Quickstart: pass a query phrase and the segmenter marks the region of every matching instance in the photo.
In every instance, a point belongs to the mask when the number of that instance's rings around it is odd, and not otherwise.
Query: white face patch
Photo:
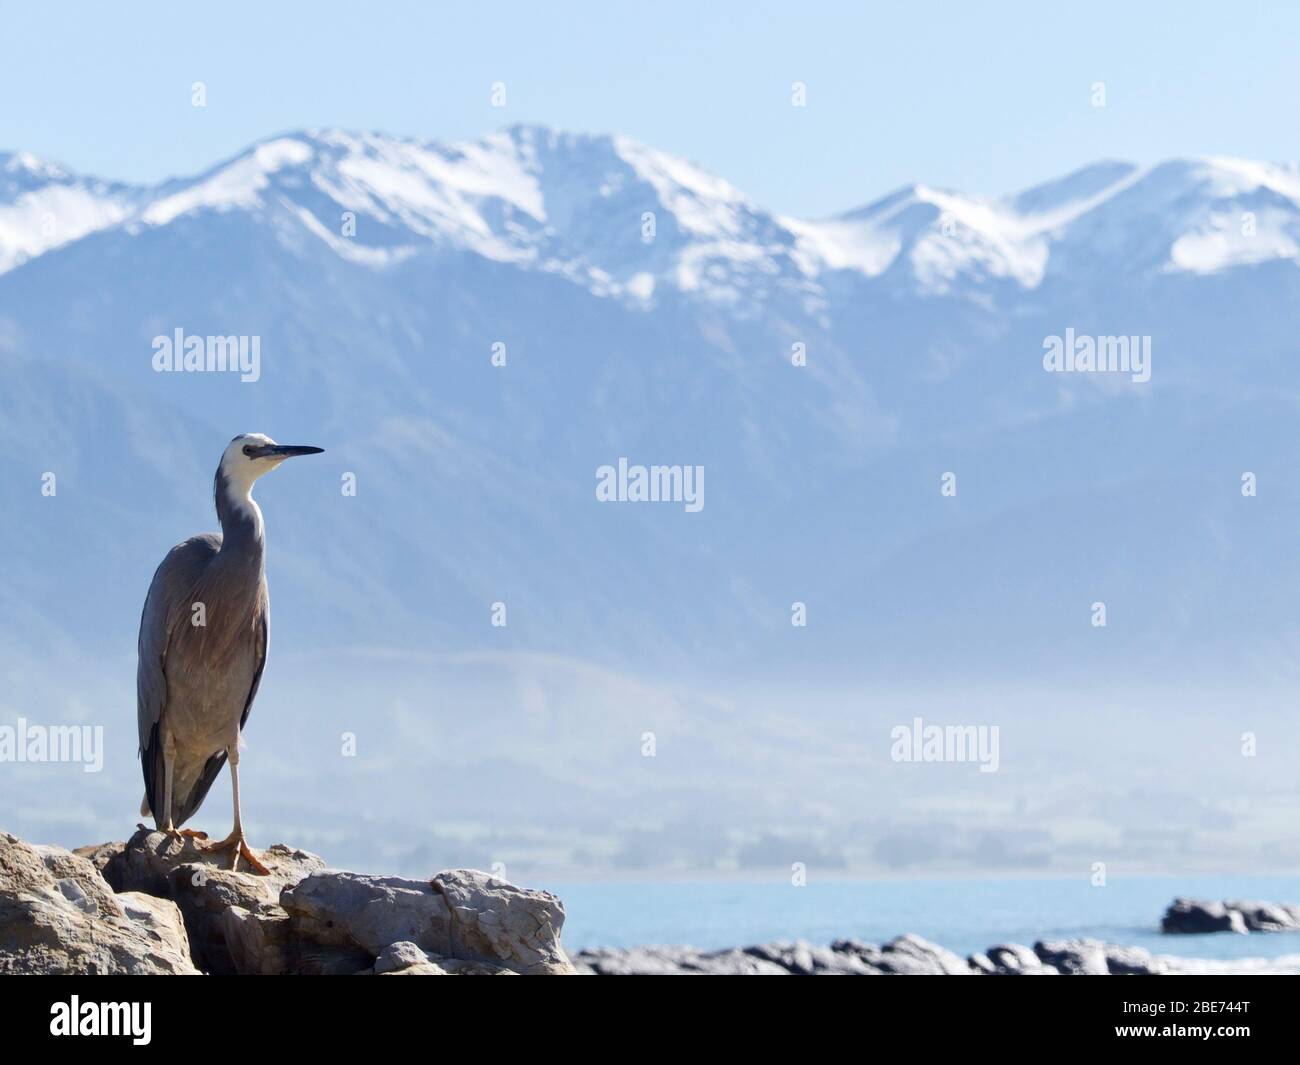
[[[231,506],[252,516],[261,528],[261,513],[251,496],[253,485],[259,477],[279,465],[280,459],[251,457],[245,454],[243,449],[250,445],[256,447],[276,443],[269,436],[253,433],[234,438],[225,450],[220,465],[221,473],[226,485],[227,499]]]

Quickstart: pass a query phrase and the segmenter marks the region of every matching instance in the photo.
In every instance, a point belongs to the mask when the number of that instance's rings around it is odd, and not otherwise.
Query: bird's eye
[[[251,458],[254,450],[252,445],[245,445],[242,450],[245,455]]]

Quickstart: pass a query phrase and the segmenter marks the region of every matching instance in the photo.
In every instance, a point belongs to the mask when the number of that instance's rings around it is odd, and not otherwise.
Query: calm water
[[[826,881],[796,888],[787,883],[555,883],[543,885],[563,898],[567,915],[563,938],[566,948],[675,944],[717,948],[799,937],[820,945],[848,935],[875,943],[912,931],[964,955],[1013,940],[1030,946],[1036,939],[1087,937],[1188,957],[1230,959],[1300,953],[1300,933],[1168,936],[1158,933],[1161,914],[1176,895],[1300,902],[1300,877],[1197,876],[1114,879],[1102,889],[1076,879],[957,880],[856,882]]]

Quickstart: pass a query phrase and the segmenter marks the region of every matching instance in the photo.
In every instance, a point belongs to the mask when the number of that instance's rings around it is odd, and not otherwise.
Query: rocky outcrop
[[[270,876],[229,870],[229,854],[202,850],[195,842],[142,828],[129,841],[67,851],[60,848],[35,848],[11,836],[0,836],[0,972],[178,972],[228,974],[500,975],[573,973],[560,942],[565,910],[556,896],[519,887],[474,870],[449,870],[424,881],[332,870],[316,855],[277,844],[260,854]]]
[[[11,835],[0,832],[0,973],[85,974],[199,974],[192,961],[184,925],[175,903],[136,893],[116,894],[90,861],[61,848],[33,846]]]
[[[390,944],[409,943],[435,959],[493,964],[523,974],[566,973],[572,969],[560,946],[559,934],[564,918],[562,903],[550,893],[526,890],[477,872],[461,870],[441,873],[428,882],[331,871],[311,874],[283,892],[280,900],[295,934],[311,942],[343,950],[357,950],[376,959]]]
[[[685,947],[658,947],[623,950],[606,949],[583,951],[573,961],[583,971],[598,975],[701,975],[970,975],[975,970],[959,956],[916,935],[904,935],[879,947],[852,939],[837,940],[828,947],[816,946],[801,940],[777,942],[717,951],[703,951]]]
[[[702,974],[811,975],[1148,975],[1228,973],[1269,974],[1300,974],[1300,954],[1268,959],[1214,961],[1153,954],[1146,949],[1116,945],[1090,939],[1036,942],[1032,948],[1018,944],[1000,944],[964,959],[920,937],[907,934],[879,946],[843,938],[824,948],[798,940],[711,951],[674,947],[585,950],[576,955],[573,962],[582,971],[598,975],[683,975]],[[1166,910],[1161,929],[1168,933],[1280,931],[1300,930],[1300,906],[1243,901],[1211,902],[1179,898]]]
[[[161,832],[140,829],[127,843],[107,844],[78,851],[96,864],[114,891],[139,893],[173,901],[183,916],[195,963],[205,972],[219,974],[242,973],[281,973],[293,971],[295,963],[286,929],[276,926],[287,917],[279,904],[280,893],[309,874],[324,869],[324,860],[310,853],[277,845],[262,852],[263,862],[271,872],[266,877],[228,870],[229,855],[200,850],[192,839],[172,838]]]
[[[1252,901],[1212,901],[1178,898],[1167,909],[1162,919],[1161,931],[1170,934],[1196,934],[1228,931],[1241,934],[1251,932],[1293,931],[1300,930],[1300,906]]]
[[[1185,972],[1235,971],[1288,973],[1300,970],[1300,957],[1280,958],[1272,962],[1208,963],[1154,955],[1141,948],[1118,946],[1087,939],[1035,943],[1032,948],[1017,944],[1001,944],[965,959],[918,936],[906,935],[877,946],[850,939],[838,940],[829,947],[818,947],[799,940],[717,951],[678,947],[586,950],[576,955],[573,963],[582,971],[597,975],[684,975],[707,974],[805,975],[1155,975]]]
[[[573,961],[583,971],[598,975],[921,975],[971,975],[972,967],[959,956],[918,936],[905,934],[879,947],[852,939],[838,940],[828,947],[816,946],[801,940],[783,941],[717,951],[704,951],[686,947],[654,947],[623,950],[605,949],[583,951]]]

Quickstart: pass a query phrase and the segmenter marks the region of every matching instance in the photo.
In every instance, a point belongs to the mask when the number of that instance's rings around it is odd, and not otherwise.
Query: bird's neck
[[[214,493],[217,513],[222,527],[221,555],[237,557],[254,565],[260,570],[264,552],[264,526],[261,510],[251,496],[252,484],[242,485],[233,483],[218,471]]]

